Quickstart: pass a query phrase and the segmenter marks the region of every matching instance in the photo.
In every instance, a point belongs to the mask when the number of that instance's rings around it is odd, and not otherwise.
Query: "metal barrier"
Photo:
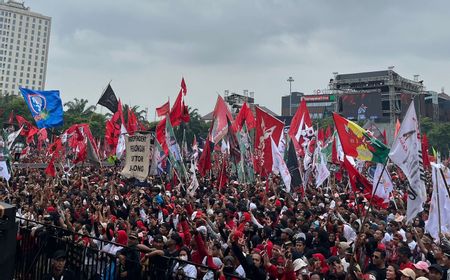
[[[128,252],[143,255],[134,248],[123,247],[119,244],[93,237],[73,232],[62,228],[17,217],[19,223],[14,279],[32,279],[41,280],[43,276],[51,271],[51,259],[54,252],[63,249],[66,253],[66,269],[74,272],[79,280],[111,280],[120,279],[120,272],[123,265],[117,256],[105,252],[106,246],[119,246]],[[194,266],[197,271],[197,279],[203,279],[204,275],[208,274],[207,279],[218,279],[218,272],[205,266],[174,258],[155,256],[150,260],[142,257],[140,261],[129,264],[142,279],[156,279],[160,280],[171,279],[196,279],[185,276],[180,269],[190,265]],[[84,245],[89,240],[93,240],[95,247]],[[234,279],[244,279],[239,277],[228,275]],[[126,261],[133,261],[128,259]]]

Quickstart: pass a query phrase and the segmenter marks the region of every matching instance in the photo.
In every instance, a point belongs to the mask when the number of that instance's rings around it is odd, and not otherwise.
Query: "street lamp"
[[[289,94],[290,92],[289,98],[290,96],[289,100],[290,104],[289,102],[289,115],[292,116],[292,86],[291,88],[292,82],[295,80],[291,77],[290,76],[287,80],[288,83],[289,81]]]

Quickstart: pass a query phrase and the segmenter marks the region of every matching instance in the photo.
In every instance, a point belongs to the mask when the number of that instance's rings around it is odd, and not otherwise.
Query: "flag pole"
[[[376,185],[371,195],[371,199],[370,197],[368,208],[364,216],[363,221],[361,224],[361,225],[363,228],[367,220],[368,215],[372,208],[373,197],[377,190],[383,174],[385,170],[387,164],[389,160],[389,157],[386,157],[386,159],[383,165],[383,168],[379,177]],[[350,266],[354,265],[354,257],[356,252],[359,247],[360,249],[359,242],[361,233],[362,232],[358,233],[357,238],[355,245],[355,249],[353,252],[351,260]]]
[[[439,168],[441,176],[442,176],[444,183],[444,184],[446,188],[447,193],[449,196],[450,198],[450,190],[445,178],[445,176],[443,172],[442,168]]]
[[[441,215],[440,202],[439,191],[438,180],[439,182],[437,170],[435,170],[436,182],[436,192],[437,198],[438,216],[438,223],[439,231],[438,229],[439,235],[440,237],[442,233],[441,228]],[[445,181],[445,177],[443,177],[444,183]]]

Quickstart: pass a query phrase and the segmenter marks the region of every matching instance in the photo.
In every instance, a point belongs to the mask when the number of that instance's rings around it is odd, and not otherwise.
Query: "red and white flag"
[[[228,120],[233,121],[231,113],[227,105],[223,99],[219,94],[217,100],[213,114],[213,120],[212,125],[210,129],[210,139],[215,145],[227,134],[228,130]]]
[[[271,148],[271,137],[275,143],[279,143],[280,138],[284,127],[284,123],[278,119],[264,111],[258,107],[256,107],[256,123],[257,123],[255,136],[254,147],[255,151],[254,158],[255,162],[254,164],[256,172],[262,175],[268,175],[272,170],[272,164],[273,162]]]

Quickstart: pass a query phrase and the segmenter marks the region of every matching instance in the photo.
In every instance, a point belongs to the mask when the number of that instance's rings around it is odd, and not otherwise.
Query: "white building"
[[[19,86],[39,90],[45,89],[46,72],[48,56],[49,42],[51,22],[51,18],[31,11],[24,4],[10,0],[6,2],[0,0],[0,69],[1,73],[0,80],[0,95],[11,94],[19,94]]]

